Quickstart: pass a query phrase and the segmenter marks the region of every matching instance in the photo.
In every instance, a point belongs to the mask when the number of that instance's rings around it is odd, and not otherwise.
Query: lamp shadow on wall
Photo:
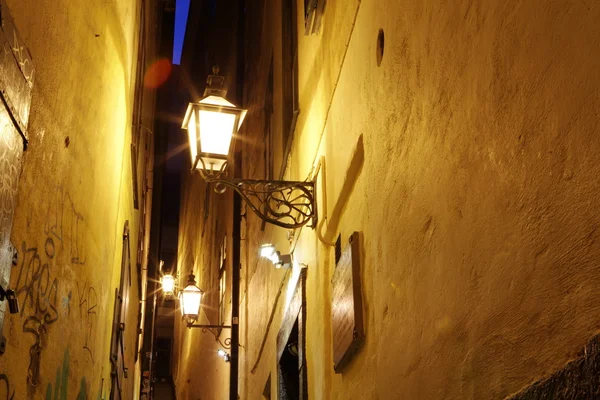
[[[322,237],[322,241],[328,243],[332,243],[334,235],[338,230],[341,218],[364,166],[364,148],[363,135],[361,134],[358,138],[356,145],[352,153],[351,159],[345,172],[343,184],[335,202],[330,217],[327,212],[327,200],[324,196],[323,213],[323,217],[317,231],[320,236],[322,225],[327,220],[327,227],[325,233]],[[325,165],[322,165],[323,176],[323,184],[322,182],[323,193],[327,193],[326,186],[326,172]]]

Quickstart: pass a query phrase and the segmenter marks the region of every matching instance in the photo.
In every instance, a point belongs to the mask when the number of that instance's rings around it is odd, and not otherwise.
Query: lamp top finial
[[[194,276],[193,271],[194,270],[190,271],[190,275],[188,277],[188,282],[187,280],[188,285],[195,285],[196,283],[195,278],[195,274]]]

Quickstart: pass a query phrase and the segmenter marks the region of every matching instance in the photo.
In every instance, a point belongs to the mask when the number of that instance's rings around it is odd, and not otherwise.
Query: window
[[[337,238],[335,244],[335,265],[337,265],[341,257],[342,252],[341,245],[341,233]]]
[[[305,35],[315,34],[319,32],[322,22],[322,18],[326,4],[326,0],[304,0],[305,20]]]
[[[306,356],[306,271],[302,270],[294,293],[284,316],[280,330],[277,336],[277,358],[278,362],[277,385],[277,389],[280,400],[308,400]]]
[[[264,145],[263,153],[264,169],[264,179],[269,180],[273,179],[273,166],[272,143],[273,108],[273,89],[274,85],[273,80],[273,60],[271,57],[271,60],[265,96],[264,111],[264,115],[265,121],[263,141]]]
[[[144,76],[146,61],[145,47],[146,42],[145,17],[145,7],[141,7],[140,12],[140,24],[138,34],[138,59],[137,63],[138,67],[136,73],[136,82],[134,98],[132,137],[130,148],[131,154],[132,179],[133,199],[134,209],[139,209],[139,178],[138,173],[139,153],[142,131],[142,112],[144,96]]]
[[[30,54],[12,19],[9,8],[3,0],[0,6],[0,21],[3,40],[4,51],[13,52],[12,56],[5,53],[2,59],[2,70],[13,72],[10,79],[2,80],[2,95],[4,102],[0,103],[0,117],[2,121],[2,139],[0,143],[0,151],[3,161],[0,165],[0,173],[3,178],[0,219],[0,285],[6,289],[10,281],[13,259],[13,255],[16,250],[10,242],[14,210],[16,202],[24,150],[28,144],[24,135],[29,118],[29,114],[31,99],[31,93],[34,83],[35,72],[33,62]],[[4,353],[6,339],[2,336],[6,307],[8,302],[0,301],[0,355]],[[14,106],[9,109],[8,104]]]
[[[111,370],[112,381],[110,398],[113,400],[122,398],[122,394],[124,384],[123,380],[126,376],[127,370],[126,366],[125,353],[127,346],[125,339],[125,325],[129,304],[129,288],[131,284],[130,261],[129,234],[128,220],[124,225],[120,288],[115,289],[115,304],[112,331],[110,356],[112,372]]]
[[[293,138],[297,117],[299,112],[298,97],[298,74],[297,43],[296,0],[282,0],[282,41],[283,45],[282,52],[282,64],[283,70],[282,77],[283,102],[282,106],[283,116],[282,144],[283,156],[280,173],[280,178],[282,178],[287,164],[287,161]]]
[[[273,167],[274,160],[273,153],[273,119],[274,115],[273,94],[274,87],[273,76],[273,59],[271,56],[271,59],[264,104],[263,108],[264,116],[263,153],[264,175],[264,179],[269,180],[276,179],[274,178]],[[264,231],[267,222],[263,221],[261,226],[261,230]],[[263,201],[266,201],[267,193],[262,194]]]
[[[267,400],[271,400],[271,375],[270,373],[263,389],[263,394],[262,392],[263,398],[263,399]]]
[[[296,400],[300,399],[300,391],[301,379],[300,371],[301,361],[299,355],[299,351],[298,347],[299,343],[298,320],[296,320],[293,327],[278,364],[278,390],[281,400]]]

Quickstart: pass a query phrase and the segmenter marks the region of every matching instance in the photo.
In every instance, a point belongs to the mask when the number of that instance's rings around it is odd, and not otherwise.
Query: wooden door
[[[22,164],[22,156],[27,144],[27,128],[29,117],[32,90],[34,81],[34,69],[31,56],[20,37],[16,29],[5,0],[0,0],[0,7],[0,78],[0,285],[6,289],[9,285],[13,259],[17,257],[16,250],[10,241],[18,185]],[[5,339],[2,334],[7,304],[4,300],[0,305],[0,354],[4,353]]]

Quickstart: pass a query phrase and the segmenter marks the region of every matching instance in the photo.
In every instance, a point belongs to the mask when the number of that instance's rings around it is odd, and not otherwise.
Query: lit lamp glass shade
[[[174,291],[174,277],[169,274],[167,275],[162,276],[161,280],[162,288],[163,292],[167,295],[172,295]]]
[[[210,95],[195,103],[190,103],[187,110],[181,127],[188,130],[188,135],[191,159],[193,169],[212,171],[220,171],[227,160],[230,150],[232,138],[238,131],[245,117],[247,110],[239,108],[220,96]]]
[[[181,292],[180,297],[180,305],[182,312],[183,317],[190,323],[197,320],[198,318],[201,302],[202,295],[203,293],[195,284],[188,282],[188,286]]]

